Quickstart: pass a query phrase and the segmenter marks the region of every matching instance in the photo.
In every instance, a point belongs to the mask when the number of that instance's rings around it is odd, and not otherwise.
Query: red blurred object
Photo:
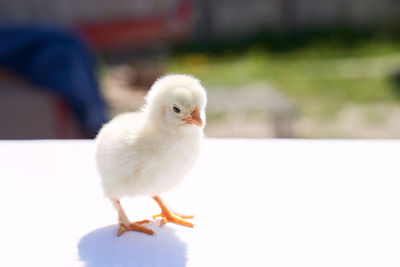
[[[158,44],[166,42],[175,42],[186,39],[190,32],[192,26],[193,10],[193,0],[180,0],[177,5],[172,11],[162,15],[156,15],[138,19],[119,19],[103,21],[83,23],[78,26],[79,29],[94,47],[101,51],[109,51],[126,48],[137,47],[144,47]]]
[[[65,101],[53,92],[42,88],[38,88],[28,83],[18,76],[0,68],[0,125],[2,125],[0,132],[0,139],[77,139],[88,138],[81,129],[72,110]]]

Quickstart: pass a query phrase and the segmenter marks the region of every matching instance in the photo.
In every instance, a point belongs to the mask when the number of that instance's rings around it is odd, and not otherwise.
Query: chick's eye
[[[175,113],[180,113],[181,111],[178,107],[174,106],[173,109]]]

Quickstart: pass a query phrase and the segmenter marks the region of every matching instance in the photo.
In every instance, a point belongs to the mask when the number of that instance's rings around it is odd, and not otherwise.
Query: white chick
[[[135,222],[130,222],[121,205],[120,201],[121,197],[133,197],[141,195],[151,196],[161,208],[161,214],[152,217],[161,217],[161,225],[170,222],[193,228],[193,223],[183,220],[194,217],[177,214],[169,209],[162,201],[158,195],[171,189],[177,185],[194,164],[199,152],[205,120],[206,92],[198,79],[187,75],[175,74],[162,77],[153,84],[146,97],[146,103],[141,111],[121,114],[103,126],[96,138],[96,157],[97,165],[102,181],[105,196],[110,199],[118,213],[120,227],[118,236],[127,231],[138,231],[150,234],[155,234],[152,230],[142,226],[150,220]]]

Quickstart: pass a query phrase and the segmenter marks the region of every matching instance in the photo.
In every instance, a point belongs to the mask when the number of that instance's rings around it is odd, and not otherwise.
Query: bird
[[[187,220],[194,217],[175,212],[164,203],[159,195],[174,188],[194,165],[199,154],[204,134],[204,128],[206,121],[205,111],[207,100],[207,94],[199,79],[193,76],[184,74],[170,74],[158,78],[153,84],[145,97],[145,103],[142,108],[135,112],[129,112],[118,115],[102,127],[95,139],[96,149],[95,157],[98,171],[101,178],[101,183],[105,197],[109,199],[118,214],[119,230],[117,234],[119,236],[128,231],[136,231],[152,235],[156,232],[145,226],[150,220],[131,222],[122,207],[121,198],[143,196],[149,196],[155,200],[161,210],[160,214],[154,215],[153,220],[161,216],[161,226],[169,222],[188,227],[194,227],[193,223]]]

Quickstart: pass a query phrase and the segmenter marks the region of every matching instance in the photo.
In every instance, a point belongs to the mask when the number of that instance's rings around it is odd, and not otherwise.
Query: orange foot
[[[188,227],[194,227],[194,224],[183,219],[189,219],[193,218],[193,216],[183,215],[172,211],[162,202],[160,198],[156,196],[152,198],[157,202],[161,209],[161,213],[153,216],[153,219],[156,219],[157,217],[161,217],[161,226],[165,225],[168,221],[169,222],[177,224]]]
[[[150,229],[143,226],[141,225],[151,222],[148,220],[144,220],[140,221],[131,223],[128,225],[121,223],[120,222],[120,227],[117,235],[120,236],[127,231],[135,231],[142,232],[147,234],[154,235],[155,233],[154,231]]]

